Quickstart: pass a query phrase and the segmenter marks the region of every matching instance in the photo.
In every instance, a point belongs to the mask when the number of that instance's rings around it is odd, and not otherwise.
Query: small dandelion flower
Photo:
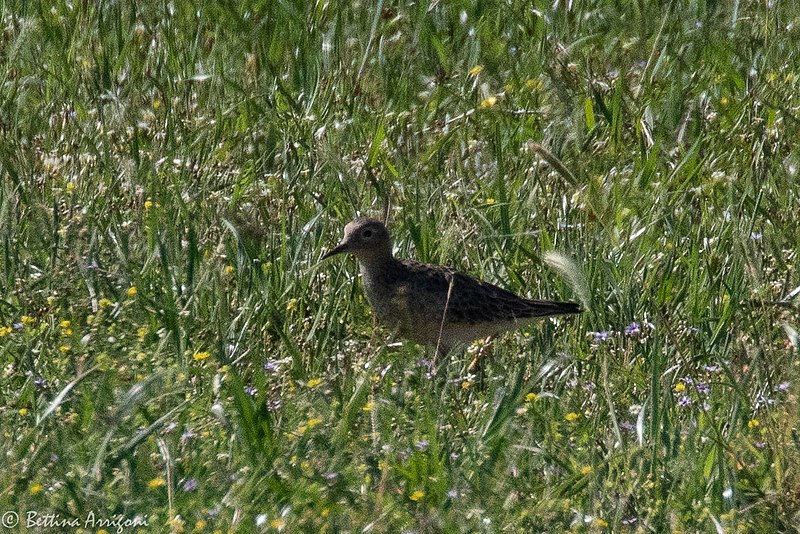
[[[749,420],[747,424],[748,428],[752,429],[756,428],[760,426],[760,421],[754,418]]]
[[[481,65],[476,65],[471,68],[469,72],[473,77],[477,77],[483,70],[484,67]]]
[[[593,470],[592,466],[586,465],[584,467],[583,465],[580,469],[581,474],[585,475],[590,474]]]
[[[61,320],[59,324],[60,328],[64,329],[68,329],[71,325],[71,321],[67,320]]]
[[[320,378],[311,378],[313,379],[308,380],[306,384],[306,386],[310,389],[316,388],[318,386],[323,382]]]
[[[145,210],[148,210],[152,208],[153,204],[153,202],[149,199],[148,199],[144,202],[144,206]]]
[[[0,338],[5,337],[11,334],[13,330],[11,327],[7,327],[3,326],[5,327],[0,327]]]
[[[686,385],[682,382],[678,382],[674,387],[674,391],[678,393],[681,393],[685,391],[686,387]]]
[[[579,414],[575,412],[571,412],[567,414],[566,414],[564,418],[565,420],[569,422],[573,422],[577,420],[579,418]]]
[[[105,308],[113,304],[113,302],[107,298],[101,298],[98,302],[99,307],[101,308]]]
[[[596,518],[593,522],[594,526],[600,528],[604,528],[609,526],[608,522],[600,518]]]
[[[20,319],[21,322],[26,326],[30,326],[34,324],[35,323],[35,319],[31,316],[23,315]]]
[[[480,104],[482,108],[487,109],[492,107],[496,104],[497,100],[496,96],[490,96],[485,99]]]
[[[167,484],[166,483],[165,479],[161,478],[157,478],[150,480],[148,483],[148,487],[152,489],[165,486]]]
[[[324,421],[320,418],[311,418],[306,422],[306,425],[310,430]]]
[[[36,483],[31,486],[29,490],[30,495],[35,495],[39,493],[44,490],[44,488],[42,484]]]
[[[538,399],[538,395],[536,393],[530,392],[532,393],[528,393],[525,397],[526,402],[533,402],[537,400]]]
[[[468,389],[470,388],[472,384],[471,381],[467,380],[464,380],[461,384],[461,389],[464,390]]]
[[[58,348],[61,353],[65,353],[70,351],[72,347],[70,345],[64,344],[66,345],[62,345]]]
[[[22,408],[18,410],[19,415],[24,417],[25,416],[28,414],[28,409],[26,408]]]
[[[210,357],[210,352],[206,351],[198,351],[200,352],[196,352],[193,356],[193,360],[196,361],[202,361]]]
[[[485,204],[489,205],[493,205],[496,201],[495,199],[491,197],[487,197],[485,200]]]
[[[138,291],[139,290],[135,287],[137,286],[132,286],[127,289],[126,293],[128,297],[134,297],[137,295]]]
[[[229,265],[224,268],[224,273],[227,275],[229,275],[235,272],[235,267],[231,265]]]
[[[422,491],[418,490],[414,492],[409,496],[410,500],[415,501],[413,502],[418,502],[424,498],[426,494]]]
[[[362,407],[362,411],[366,412],[370,412],[375,409],[375,404],[373,401],[369,401]]]
[[[279,531],[282,531],[286,526],[286,522],[285,518],[276,518],[270,521],[270,527]]]

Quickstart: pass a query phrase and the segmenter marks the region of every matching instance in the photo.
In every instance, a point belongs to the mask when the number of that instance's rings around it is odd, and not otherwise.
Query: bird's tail
[[[531,300],[529,305],[530,317],[544,317],[557,315],[574,314],[578,314],[583,312],[579,304],[572,302],[563,302],[539,300]]]

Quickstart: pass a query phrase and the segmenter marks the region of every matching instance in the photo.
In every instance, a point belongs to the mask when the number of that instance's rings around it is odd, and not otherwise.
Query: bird
[[[493,337],[529,324],[536,319],[551,316],[583,313],[578,303],[528,299],[489,283],[444,266],[421,263],[413,260],[396,258],[392,251],[392,239],[384,223],[376,219],[361,217],[353,220],[344,227],[344,240],[322,257],[320,261],[345,253],[353,255],[358,259],[362,284],[366,296],[379,322],[401,337],[421,345],[435,348],[438,356],[448,355],[454,348],[466,346],[476,340]]]

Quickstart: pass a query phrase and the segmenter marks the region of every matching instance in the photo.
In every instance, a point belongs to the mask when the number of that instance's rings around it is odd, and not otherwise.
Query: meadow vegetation
[[[151,532],[793,532],[800,523],[800,443],[797,399],[800,262],[800,7],[795,1],[617,2],[294,0],[91,2],[0,1],[0,422],[0,511],[146,518]],[[398,255],[452,266],[532,298],[577,299],[579,287],[544,261],[550,251],[575,259],[589,294],[583,316],[548,320],[491,342],[481,375],[465,371],[477,346],[451,356],[439,374],[432,373],[431,353],[376,327],[358,284],[355,262],[341,258],[319,261],[355,214],[381,216],[387,212]]]

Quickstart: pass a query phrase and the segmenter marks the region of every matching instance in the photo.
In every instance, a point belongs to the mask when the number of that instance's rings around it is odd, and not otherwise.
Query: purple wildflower
[[[779,392],[784,392],[788,390],[790,386],[790,382],[784,382],[775,386],[774,391]]]
[[[691,398],[685,395],[683,395],[678,401],[678,406],[683,407],[687,407],[691,405],[692,403]]]
[[[592,332],[593,338],[594,336],[594,341],[602,343],[603,342],[607,341],[609,337],[609,332],[607,331],[598,331],[596,332]]]
[[[244,392],[249,395],[252,396],[256,396],[258,392],[257,388],[253,386],[245,386],[244,388]]]
[[[429,440],[419,440],[415,442],[415,446],[418,450],[423,451],[427,450],[430,444]]]
[[[183,485],[183,490],[186,492],[190,492],[196,489],[198,485],[198,481],[195,479],[191,478],[186,480]]]
[[[697,384],[696,388],[697,392],[701,394],[702,395],[708,395],[710,392],[710,386],[707,382],[702,382]]]
[[[641,332],[640,324],[634,321],[627,325],[624,330],[624,334],[631,336],[639,335]]]

